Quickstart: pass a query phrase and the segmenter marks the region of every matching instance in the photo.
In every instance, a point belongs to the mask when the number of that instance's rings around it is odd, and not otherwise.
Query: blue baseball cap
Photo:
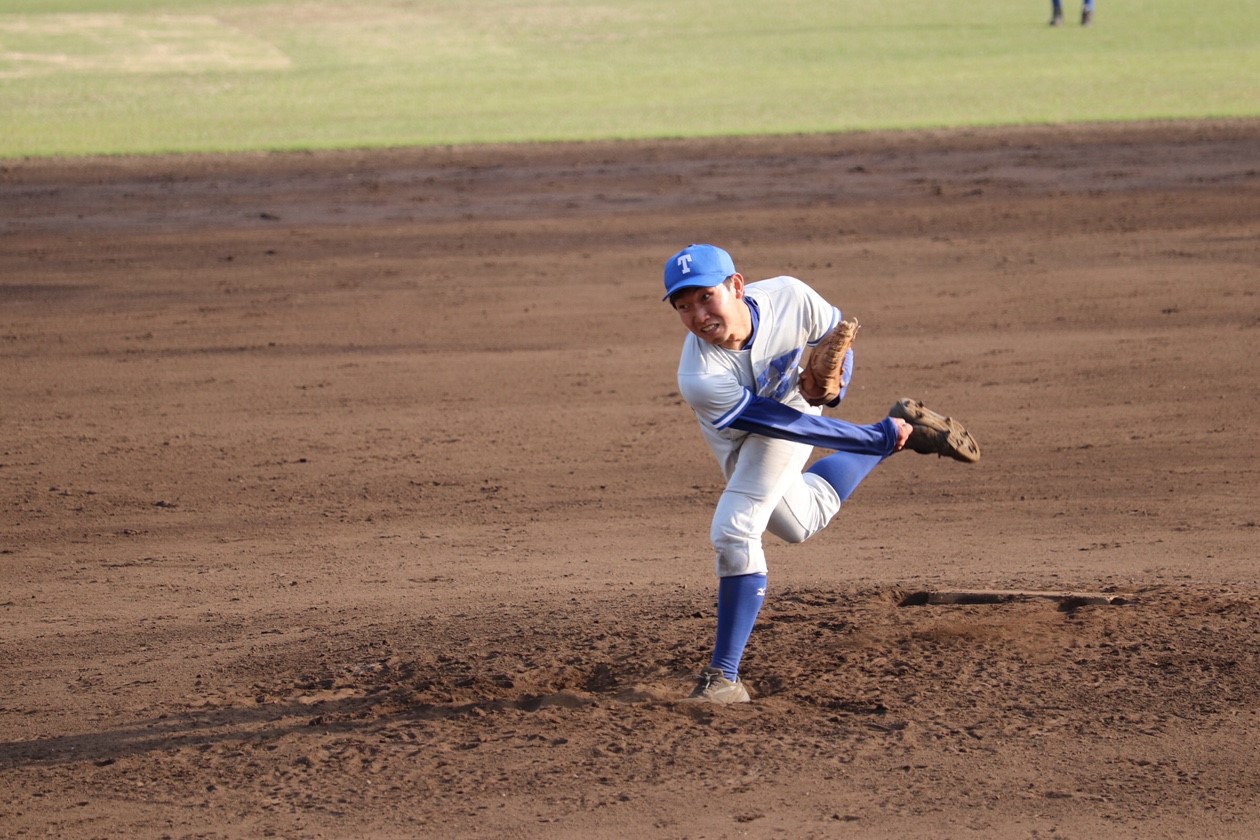
[[[680,251],[668,260],[665,265],[664,275],[665,295],[661,300],[665,300],[678,291],[693,287],[711,287],[720,284],[728,277],[737,273],[733,260],[725,250],[709,244],[693,244]]]

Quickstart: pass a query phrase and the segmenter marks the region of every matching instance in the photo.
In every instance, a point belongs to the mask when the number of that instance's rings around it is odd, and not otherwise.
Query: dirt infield
[[[1260,400],[1260,122],[1233,122],[707,141],[0,164],[0,837],[457,837],[1250,838],[1260,834],[1260,577],[1256,572],[1260,452],[1250,437]],[[770,593],[744,663],[756,702],[732,710],[678,704],[711,647],[715,588],[707,525],[721,480],[673,383],[682,326],[658,297],[663,258],[693,240],[725,244],[749,279],[794,273],[862,322],[856,380],[840,416],[869,423],[906,395],[962,418],[984,447],[977,466],[900,453],[868,479],[829,530],[802,546],[769,543]],[[944,590],[1113,595],[1111,604],[1045,597],[933,598]]]

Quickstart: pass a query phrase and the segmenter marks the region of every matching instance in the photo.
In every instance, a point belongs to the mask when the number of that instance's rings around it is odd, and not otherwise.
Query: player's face
[[[740,349],[751,335],[751,319],[744,299],[744,283],[741,275],[736,274],[717,286],[695,288],[684,291],[674,298],[673,305],[684,326],[703,341],[730,349]]]

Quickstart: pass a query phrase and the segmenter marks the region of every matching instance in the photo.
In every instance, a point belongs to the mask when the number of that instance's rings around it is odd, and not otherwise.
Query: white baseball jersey
[[[729,480],[741,442],[749,433],[728,427],[756,396],[774,400],[807,414],[820,415],[821,408],[810,406],[799,393],[798,382],[804,347],[817,345],[841,320],[841,312],[806,284],[793,277],[783,276],[747,284],[744,290],[754,314],[754,334],[749,346],[742,350],[731,350],[708,343],[689,333],[685,340],[678,370],[679,391],[695,412],[706,441]]]

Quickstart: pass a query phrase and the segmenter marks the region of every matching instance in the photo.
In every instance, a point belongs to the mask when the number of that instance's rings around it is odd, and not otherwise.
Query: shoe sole
[[[725,705],[751,702],[750,693],[742,683],[736,683],[738,687],[732,686],[727,686],[717,690],[695,693],[683,699],[683,703],[705,703],[717,705]]]
[[[690,696],[682,699],[681,702],[687,704],[731,705],[743,703],[751,703],[751,698],[747,692],[740,694],[733,694],[728,692],[716,695],[708,695]]]
[[[980,458],[980,448],[971,434],[956,420],[928,409],[921,401],[905,398],[897,402],[889,412],[889,416],[901,419],[915,426],[922,426],[945,435],[943,451],[936,452],[940,456],[947,456],[966,463],[976,463]]]
[[[732,682],[724,677],[714,685],[714,677],[706,670],[699,678],[706,682],[698,687],[682,702],[693,703],[709,703],[719,705],[751,702],[750,694],[745,684],[741,681]]]

